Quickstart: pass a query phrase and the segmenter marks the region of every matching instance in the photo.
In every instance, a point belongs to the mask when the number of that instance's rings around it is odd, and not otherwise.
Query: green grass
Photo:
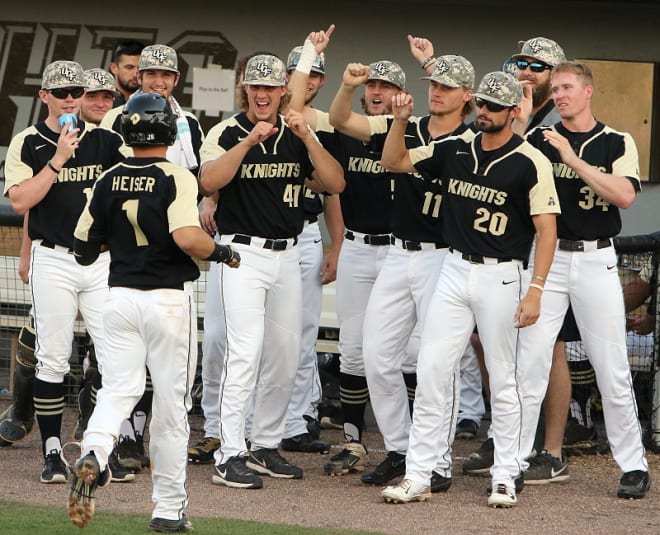
[[[14,502],[0,501],[0,532],[4,535],[61,535],[75,533],[83,535],[125,535],[150,533],[148,527],[149,515],[121,514],[104,511],[97,511],[92,522],[83,531],[71,524],[64,507],[37,507]],[[226,535],[343,535],[374,535],[374,532],[355,531],[334,529],[308,528],[278,524],[269,524],[220,518],[191,517],[195,535]]]

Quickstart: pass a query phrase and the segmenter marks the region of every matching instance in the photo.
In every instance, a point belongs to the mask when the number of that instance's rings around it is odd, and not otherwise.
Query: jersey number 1
[[[139,199],[131,199],[125,201],[122,205],[122,210],[126,212],[127,217],[133,228],[137,246],[139,247],[149,245],[148,239],[138,224],[138,217]]]

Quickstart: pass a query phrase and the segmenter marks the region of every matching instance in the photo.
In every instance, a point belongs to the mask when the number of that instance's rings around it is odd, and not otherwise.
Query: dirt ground
[[[509,510],[488,508],[486,504],[486,478],[464,476],[461,472],[462,460],[479,445],[479,441],[457,441],[454,450],[455,467],[452,487],[447,494],[434,494],[429,502],[408,504],[387,504],[382,501],[379,487],[367,486],[361,483],[357,474],[331,478],[323,473],[323,462],[339,450],[340,430],[322,430],[322,438],[335,446],[328,455],[287,453],[286,458],[304,468],[304,479],[295,481],[265,478],[262,490],[237,490],[211,485],[212,465],[189,466],[188,474],[189,504],[187,513],[193,524],[196,517],[220,517],[317,527],[360,529],[390,534],[533,533],[660,534],[660,491],[652,489],[647,497],[641,500],[621,500],[615,496],[620,473],[610,454],[570,458],[570,483],[566,485],[527,486],[519,497],[518,506]],[[36,428],[26,439],[11,447],[0,449],[0,499],[64,507],[68,493],[68,485],[46,485],[38,482],[42,465],[38,432]],[[114,483],[98,492],[97,510],[148,513],[152,510],[150,474],[145,470],[131,483]],[[385,455],[381,435],[372,431],[365,433],[370,465],[378,464]],[[660,482],[660,456],[648,453],[652,483]],[[202,418],[191,415],[191,444],[202,435]],[[67,408],[63,430],[66,437],[73,427],[73,411]],[[0,412],[9,402],[1,401]]]

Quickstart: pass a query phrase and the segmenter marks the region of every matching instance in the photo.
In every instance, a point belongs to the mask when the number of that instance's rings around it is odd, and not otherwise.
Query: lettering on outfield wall
[[[136,39],[147,45],[156,43],[165,44],[177,50],[181,78],[173,94],[183,109],[195,112],[205,133],[220,119],[192,109],[193,67],[205,68],[212,64],[221,66],[226,69],[234,69],[238,51],[220,31],[181,30],[176,36],[161,36],[158,27],[117,26],[40,22],[0,21],[0,128],[0,161],[4,162],[8,146],[13,136],[46,117],[48,111],[39,98],[38,93],[41,86],[42,71],[45,66],[55,60],[75,60],[85,68],[100,67],[108,71],[113,48],[119,40]],[[4,164],[0,171],[0,180],[4,180]]]

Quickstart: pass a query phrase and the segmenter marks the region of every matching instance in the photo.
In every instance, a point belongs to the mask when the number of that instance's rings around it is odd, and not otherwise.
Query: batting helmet
[[[172,145],[176,139],[177,131],[177,118],[166,98],[156,93],[141,93],[132,96],[123,107],[121,118],[121,132],[127,146],[135,146]]]

